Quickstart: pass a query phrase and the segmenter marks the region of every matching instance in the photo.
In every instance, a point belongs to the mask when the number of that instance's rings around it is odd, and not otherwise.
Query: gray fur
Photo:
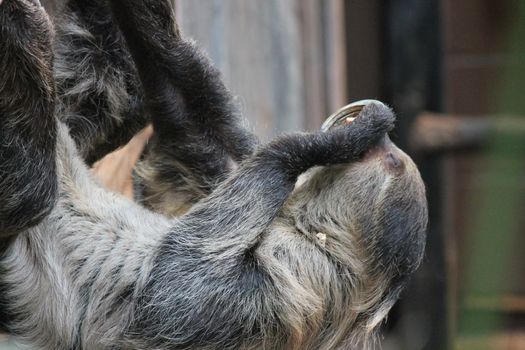
[[[384,135],[393,128],[394,115],[385,105],[374,103],[366,106],[354,123],[318,133],[288,135],[257,148],[252,135],[240,126],[228,92],[214,68],[194,45],[181,39],[169,0],[111,0],[115,24],[110,17],[91,29],[103,35],[106,23],[118,40],[116,51],[129,44],[125,57],[129,70],[123,74],[118,62],[107,69],[115,73],[99,87],[104,99],[69,115],[78,101],[90,98],[98,81],[89,74],[78,74],[68,65],[75,61],[66,46],[60,48],[55,78],[51,74],[52,57],[45,53],[54,32],[41,9],[30,0],[7,0],[0,4],[0,31],[6,40],[0,42],[0,60],[8,77],[0,81],[0,132],[20,142],[19,148],[0,147],[0,170],[11,171],[16,160],[40,163],[47,176],[13,172],[1,183],[22,184],[22,189],[7,186],[0,196],[0,237],[6,237],[0,261],[0,309],[6,330],[28,344],[47,350],[148,349],[364,349],[373,347],[377,328],[397,299],[408,276],[416,269],[422,259],[427,219],[425,189],[415,164]],[[136,91],[141,101],[157,113],[151,114],[158,138],[149,151],[141,175],[151,188],[173,188],[188,196],[145,200],[149,210],[101,187],[90,173],[84,161],[113,132],[129,135],[123,106],[129,106],[129,91]],[[24,152],[38,147],[39,134],[26,136],[19,121],[46,121],[41,130],[50,139],[42,152]],[[72,131],[75,123],[109,126],[110,133],[88,131],[86,139]],[[92,34],[77,26],[81,17],[70,17],[69,31],[90,40]],[[88,9],[108,17],[107,2],[92,2]],[[22,13],[22,31],[11,30],[17,23],[10,14]],[[27,195],[33,186],[38,205],[27,206]],[[54,84],[58,83],[61,106],[55,113]],[[27,65],[18,68],[10,53],[17,52]],[[17,79],[27,79],[30,90],[18,90]],[[122,87],[120,76],[143,85]],[[4,102],[28,92],[27,98],[10,105]],[[152,55],[158,65],[151,66],[143,55]],[[20,40],[19,34],[28,32],[31,40]],[[64,43],[68,34],[59,34],[58,42]],[[10,198],[20,198],[13,211]],[[79,72],[86,72],[92,64],[86,63]],[[93,108],[102,114],[84,114]]]
[[[51,213],[41,224],[19,235],[9,246],[2,259],[2,283],[7,287],[5,296],[10,302],[8,308],[24,316],[19,320],[15,320],[10,326],[10,331],[19,336],[21,340],[44,349],[69,349],[78,346],[83,349],[104,349],[113,344],[131,318],[133,294],[118,300],[133,285],[133,292],[139,291],[151,267],[153,255],[161,237],[173,223],[161,216],[147,211],[119,196],[109,192],[96,183],[79,156],[65,126],[61,125],[59,129],[57,165],[57,174],[59,178],[59,199]]]
[[[77,154],[65,127],[59,128],[58,154],[59,200],[50,215],[39,225],[19,235],[6,251],[2,260],[2,284],[8,286],[5,297],[10,301],[9,309],[23,316],[11,323],[10,330],[23,341],[43,349],[91,349],[123,348],[152,349],[151,345],[133,335],[125,336],[127,327],[136,315],[136,302],[148,279],[157,250],[167,232],[182,224],[176,219],[169,219],[141,208],[97,185]],[[373,251],[366,247],[355,228],[360,225],[354,218],[370,205],[362,200],[368,197],[369,173],[384,177],[382,193],[388,189],[390,181],[398,180],[382,171],[379,159],[371,159],[368,164],[311,169],[287,201],[279,216],[262,234],[254,254],[271,277],[274,285],[262,287],[261,293],[270,303],[267,312],[278,312],[288,328],[294,331],[289,338],[268,338],[241,348],[289,349],[338,349],[346,342],[353,349],[373,342],[378,327],[395,300],[390,299],[388,277],[393,271],[377,269]],[[242,232],[251,229],[244,224],[220,239],[214,233],[208,240],[199,235],[199,245],[209,260],[221,260],[245,244]],[[206,285],[194,282],[203,276],[193,273],[176,276],[182,285],[185,279],[195,284],[194,295],[207,294]],[[424,193],[414,166],[408,158],[404,159],[412,174],[407,174],[423,201]],[[178,320],[165,319],[155,327],[172,327]],[[327,235],[326,243],[321,245],[315,236],[321,231]],[[229,254],[226,247],[231,245],[237,248]],[[220,349],[215,345],[198,349]],[[257,318],[257,310],[247,309],[251,313]],[[192,227],[183,227],[182,231],[191,232]],[[234,295],[240,292],[233,289],[227,292]],[[361,232],[376,236],[379,232]],[[160,305],[169,300],[158,299]],[[416,241],[422,237],[407,237]],[[171,274],[177,270],[166,270]],[[163,346],[157,349],[171,349]]]

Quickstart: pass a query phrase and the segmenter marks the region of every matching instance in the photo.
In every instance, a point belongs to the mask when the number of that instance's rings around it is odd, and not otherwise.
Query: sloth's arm
[[[264,232],[276,217],[286,199],[293,189],[298,176],[311,167],[329,165],[356,161],[387,132],[392,128],[394,116],[390,112],[358,118],[353,124],[327,133],[299,134],[284,137],[261,148],[208,197],[200,202],[188,213],[165,239],[161,246],[147,284],[138,303],[136,320],[129,334],[140,334],[141,339],[150,341],[147,346],[162,348],[161,344],[202,346],[206,344],[231,349],[240,348],[261,335],[256,333],[262,329],[273,329],[278,332],[288,329],[286,315],[279,314],[282,310],[278,296],[280,281],[273,280],[259,260],[255,252]],[[270,342],[290,334],[266,334],[269,348],[273,348]],[[162,327],[164,320],[173,320],[168,327]],[[260,322],[269,322],[266,326]]]
[[[175,19],[172,4],[168,1],[126,1],[114,0],[113,4],[114,14],[126,39],[139,72],[148,108],[151,114],[155,133],[136,171],[143,196],[143,202],[156,210],[174,214],[183,212],[200,199],[208,195],[219,182],[224,179],[235,165],[252,154],[258,142],[255,136],[243,127],[240,115],[227,88],[223,84],[220,74],[205,55],[192,43],[181,38]]]
[[[349,125],[324,133],[312,133],[294,134],[282,137],[276,140],[257,151],[254,156],[244,162],[240,168],[208,197],[196,205],[182,220],[198,230],[212,235],[212,239],[225,239],[225,235],[232,239],[238,239],[246,244],[248,248],[257,242],[258,236],[274,219],[288,196],[292,192],[298,176],[310,168],[316,166],[328,166],[356,161],[383,136],[393,128],[394,116],[390,111],[377,111],[380,113],[367,113]]]
[[[51,68],[52,64],[50,24],[44,11],[30,1],[18,0],[6,0],[0,3],[0,195],[0,237],[9,236],[38,223],[53,207],[57,186],[55,157],[56,123],[54,112],[55,104],[55,91]]]
[[[59,118],[67,124],[81,154],[86,161],[90,164],[101,158],[106,154],[125,144],[141,129],[148,123],[149,119],[143,103],[142,89],[132,60],[123,38],[111,15],[111,11],[108,2],[104,0],[87,1],[83,0],[69,0],[57,18],[57,33],[55,43],[55,75],[57,86]]]

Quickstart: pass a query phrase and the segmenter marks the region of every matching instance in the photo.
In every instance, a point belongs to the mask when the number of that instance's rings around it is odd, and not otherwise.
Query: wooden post
[[[385,25],[385,73],[386,79],[384,83],[387,99],[398,115],[396,142],[404,149],[408,147],[411,125],[419,113],[424,110],[439,112],[442,106],[441,81],[441,47],[440,0],[423,1],[419,0],[393,1],[386,1]],[[405,318],[399,322],[405,326],[399,328],[400,341],[403,349],[411,349],[440,350],[449,348],[449,307],[447,269],[445,254],[455,249],[445,244],[450,241],[446,229],[445,200],[442,174],[443,166],[440,158],[435,156],[422,159],[417,163],[427,186],[429,205],[429,226],[425,259],[398,307]],[[420,333],[420,340],[413,335]]]

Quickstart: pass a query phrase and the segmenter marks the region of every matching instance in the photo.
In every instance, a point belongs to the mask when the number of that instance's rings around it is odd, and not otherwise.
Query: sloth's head
[[[365,285],[361,286],[372,294],[370,304],[381,305],[385,313],[397,298],[405,280],[419,265],[424,251],[427,221],[427,204],[424,184],[416,166],[409,156],[402,151],[386,136],[357,162],[335,166],[313,168],[299,178],[294,192],[288,201],[283,213],[293,224],[299,232],[303,233],[337,264],[346,267],[359,283],[369,284],[368,289]],[[385,105],[377,101],[363,101],[346,107],[327,120],[323,126],[323,130],[335,128],[346,122],[351,122],[351,117],[381,112],[393,113]],[[376,311],[378,320],[384,316],[383,312]]]
[[[350,250],[362,250],[380,271],[390,271],[401,276],[409,274],[417,268],[423,254],[427,221],[427,204],[424,185],[417,167],[409,156],[401,150],[386,136],[357,162],[335,166],[314,168],[302,175],[288,204],[292,207],[298,223],[309,232],[315,232],[317,238],[326,251],[339,261],[344,262],[348,259]],[[335,128],[346,122],[351,122],[349,115],[371,114],[386,110],[392,113],[385,105],[377,101],[361,101],[348,106],[328,119],[323,126],[323,130]]]

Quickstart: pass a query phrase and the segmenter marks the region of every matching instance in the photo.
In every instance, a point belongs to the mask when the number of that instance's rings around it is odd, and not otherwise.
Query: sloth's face
[[[293,194],[287,204],[287,212],[293,216],[296,224],[303,226],[303,231],[321,235],[323,248],[336,259],[343,263],[347,262],[352,265],[358,260],[367,259],[367,266],[401,277],[414,271],[420,263],[424,250],[427,219],[427,204],[424,185],[416,166],[409,156],[402,151],[386,137],[359,161],[350,164],[312,169],[300,178]]]
[[[410,157],[402,151],[385,136],[384,140],[367,154],[362,161],[344,167],[333,183],[325,189],[336,199],[340,208],[346,208],[337,219],[346,226],[353,238],[359,240],[384,269],[394,268],[398,274],[409,274],[417,268],[423,255],[428,215],[424,183],[416,166]],[[337,187],[340,191],[338,196]]]

